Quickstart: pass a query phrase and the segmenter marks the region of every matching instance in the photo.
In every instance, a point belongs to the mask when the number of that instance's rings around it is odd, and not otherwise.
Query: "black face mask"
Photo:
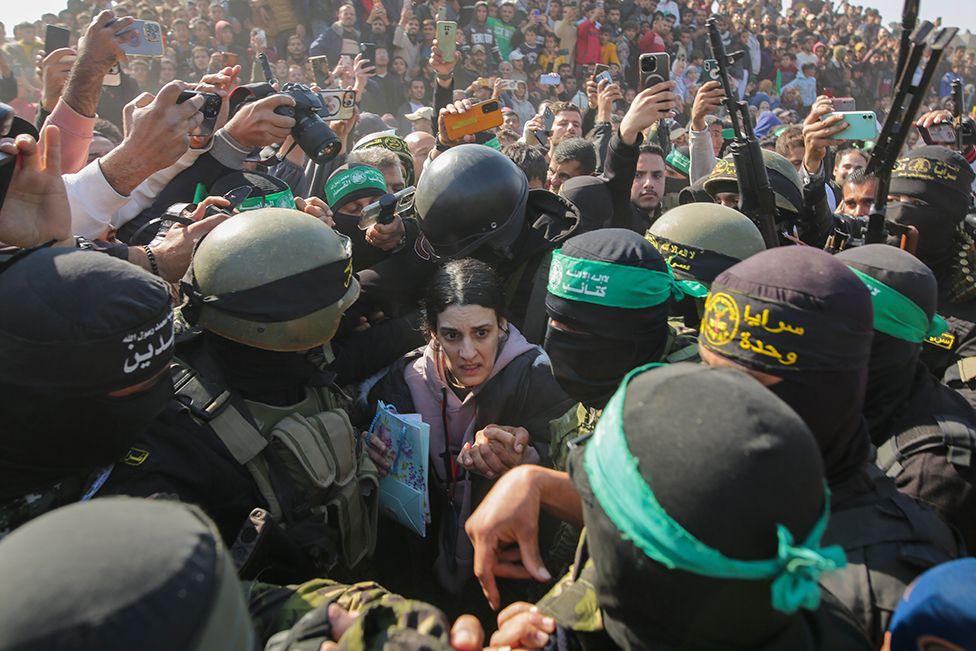
[[[922,206],[899,202],[887,205],[887,218],[898,224],[915,226],[919,232],[918,244],[916,256],[934,271],[952,258],[954,245],[954,233],[956,229],[957,220],[943,209],[930,205]],[[889,242],[896,246],[898,242]]]
[[[587,407],[602,408],[613,394],[627,372],[647,361],[640,353],[638,342],[606,339],[595,335],[572,333],[548,327],[544,347],[550,358],[554,376],[562,388],[570,397],[581,402]]]
[[[120,398],[104,396],[69,396],[0,385],[0,411],[5,415],[0,430],[0,499],[22,495],[68,477],[84,475],[118,460],[125,454],[132,443],[164,408],[174,393],[172,376],[168,372],[149,390]]]
[[[212,352],[229,387],[239,392],[243,397],[268,404],[288,405],[297,403],[305,398],[305,388],[317,374],[318,370],[306,353],[267,351],[232,341],[208,332],[205,336]]]

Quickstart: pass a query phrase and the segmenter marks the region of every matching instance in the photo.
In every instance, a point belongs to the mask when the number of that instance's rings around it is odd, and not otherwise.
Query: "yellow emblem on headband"
[[[725,293],[716,293],[708,296],[705,305],[705,309],[701,327],[701,332],[707,342],[716,347],[724,346],[732,342],[737,334],[740,322],[740,315],[739,308],[735,300],[729,295]]]

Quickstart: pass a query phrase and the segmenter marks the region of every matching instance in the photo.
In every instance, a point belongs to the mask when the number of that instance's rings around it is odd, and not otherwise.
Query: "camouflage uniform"
[[[306,616],[320,609],[326,610],[329,604],[334,603],[349,611],[360,613],[357,624],[343,635],[339,648],[362,649],[376,647],[373,636],[423,637],[429,649],[439,641],[446,649],[450,627],[446,618],[441,611],[423,602],[407,599],[387,591],[375,582],[364,582],[348,585],[325,579],[316,579],[299,585],[279,586],[256,582],[243,584],[252,619],[259,638],[265,643],[276,634],[285,633],[268,643],[268,649],[278,649],[288,632]],[[365,624],[370,619],[381,620],[381,625]]]
[[[561,417],[549,423],[551,439],[550,448],[552,466],[555,470],[566,471],[568,454],[574,443],[591,435],[595,429],[602,410],[577,403]],[[555,527],[552,538],[545,551],[544,558],[547,566],[558,576],[566,572],[569,567],[580,537],[580,529],[564,521],[560,521]],[[698,361],[697,334],[681,325],[681,332],[676,328],[680,323],[679,319],[677,324],[670,321],[669,339],[662,362]]]

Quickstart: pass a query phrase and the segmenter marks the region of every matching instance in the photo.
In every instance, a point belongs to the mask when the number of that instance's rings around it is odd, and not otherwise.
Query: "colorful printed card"
[[[380,481],[380,509],[390,517],[416,532],[422,537],[426,537],[426,525],[430,520],[428,492],[429,444],[429,425],[423,422],[419,414],[398,414],[394,407],[381,402],[367,436],[378,436],[388,447],[387,455],[391,468],[389,474]]]

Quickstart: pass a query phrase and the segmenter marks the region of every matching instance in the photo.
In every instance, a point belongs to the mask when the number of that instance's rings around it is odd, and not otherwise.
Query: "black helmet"
[[[424,252],[438,258],[459,258],[468,256],[484,245],[503,252],[514,242],[522,228],[528,191],[528,182],[524,173],[507,157],[490,147],[473,143],[454,147],[434,159],[421,176],[415,196],[416,213],[426,246]]]

